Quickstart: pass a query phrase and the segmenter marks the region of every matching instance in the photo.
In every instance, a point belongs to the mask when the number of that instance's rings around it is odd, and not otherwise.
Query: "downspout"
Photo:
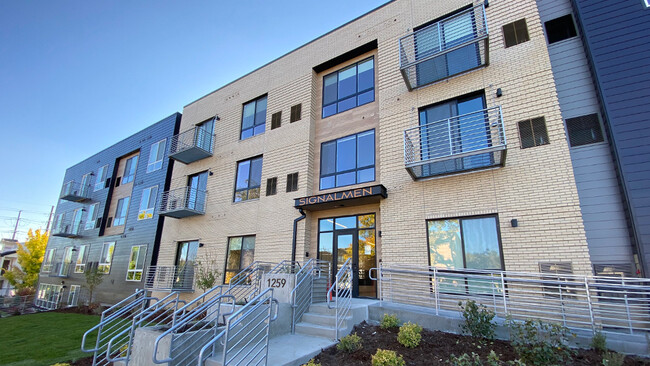
[[[297,235],[297,230],[298,222],[306,218],[306,215],[302,208],[298,208],[299,212],[300,212],[301,216],[295,219],[294,218],[293,228],[292,249],[291,261],[295,263],[296,257]]]

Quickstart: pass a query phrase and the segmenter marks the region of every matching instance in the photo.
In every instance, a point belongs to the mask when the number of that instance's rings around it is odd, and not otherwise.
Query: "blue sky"
[[[110,145],[177,111],[182,112],[183,106],[227,83],[382,4],[387,0],[269,1],[41,1],[0,1],[0,142],[0,237],[11,238],[19,209],[24,210],[17,237],[22,241],[28,228],[45,227],[51,207],[57,204],[65,169]]]

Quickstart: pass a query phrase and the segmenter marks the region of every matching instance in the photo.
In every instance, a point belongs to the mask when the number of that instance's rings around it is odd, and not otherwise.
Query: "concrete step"
[[[301,322],[333,327],[336,322],[336,316],[327,314],[321,314],[308,312],[303,315]],[[346,324],[353,319],[350,315],[345,322]]]
[[[332,326],[321,325],[310,323],[301,322],[301,323],[296,324],[295,331],[296,329],[296,334],[302,334],[315,337],[320,337],[334,340],[336,337],[336,327]],[[347,329],[340,329],[338,334],[347,334]]]
[[[311,304],[308,311],[310,313],[325,315],[335,316],[336,312],[336,309],[329,309],[326,302],[322,302],[324,303],[319,303]]]

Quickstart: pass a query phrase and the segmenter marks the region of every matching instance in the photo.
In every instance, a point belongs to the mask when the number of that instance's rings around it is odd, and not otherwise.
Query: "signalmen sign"
[[[382,185],[374,185],[376,186],[371,186],[336,192],[306,197],[295,199],[295,204],[293,205],[297,208],[308,208],[312,206],[319,206],[325,204],[325,206],[331,206],[341,201],[354,200],[362,201],[360,203],[365,203],[370,199],[373,201],[378,201],[380,197],[386,198],[386,188]]]

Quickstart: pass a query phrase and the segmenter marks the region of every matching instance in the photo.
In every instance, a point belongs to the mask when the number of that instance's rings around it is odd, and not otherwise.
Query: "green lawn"
[[[0,365],[22,366],[43,365],[47,366],[57,362],[63,362],[91,356],[92,354],[80,351],[81,340],[84,332],[99,322],[99,316],[93,316],[69,313],[60,313],[48,312],[27,315],[15,316],[0,319]]]

